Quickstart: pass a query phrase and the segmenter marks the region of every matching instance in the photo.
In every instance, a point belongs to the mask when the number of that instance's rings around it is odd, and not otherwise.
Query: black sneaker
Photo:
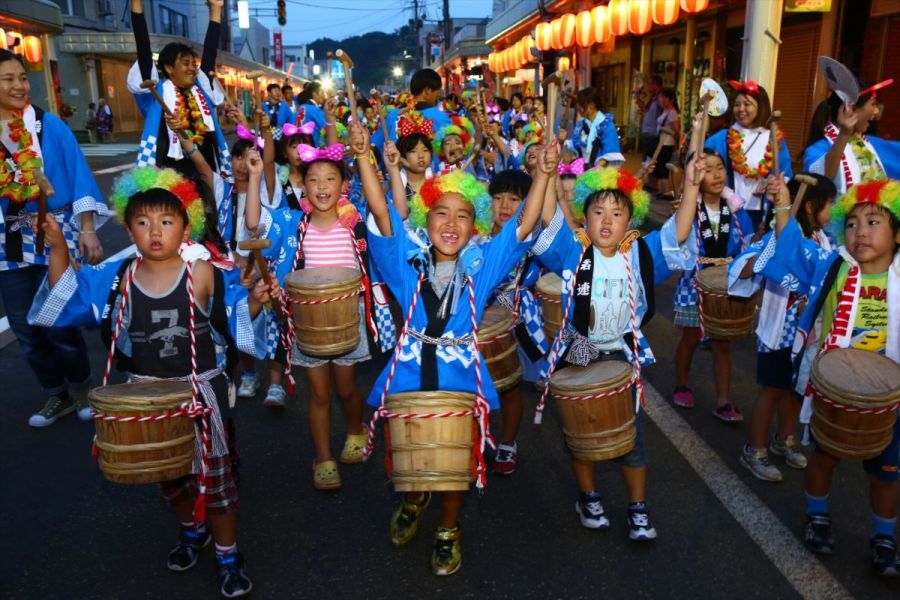
[[[833,554],[834,550],[834,540],[832,532],[831,519],[829,514],[821,513],[807,514],[807,521],[804,530],[804,542],[809,549],[815,553],[829,555]]]
[[[179,572],[186,571],[194,567],[197,562],[199,553],[201,549],[209,544],[211,537],[209,530],[205,526],[199,529],[182,527],[178,545],[169,552],[167,563],[168,570]]]
[[[900,575],[900,556],[898,556],[896,541],[892,537],[885,535],[878,535],[870,540],[870,545],[872,553],[872,564],[875,571],[878,576],[889,577],[895,577]]]
[[[629,533],[629,539],[636,541],[649,541],[657,538],[657,533],[650,520],[646,504],[642,502],[637,503],[633,503],[629,505],[627,518],[630,530]]]
[[[223,597],[232,598],[243,596],[250,593],[252,589],[252,583],[244,568],[244,561],[242,555],[236,551],[225,555],[217,556],[217,560],[221,582],[220,592]]]
[[[594,492],[592,493],[580,493],[575,507],[580,519],[582,525],[587,528],[594,529],[605,530],[610,527],[610,522],[606,516],[599,493]]]

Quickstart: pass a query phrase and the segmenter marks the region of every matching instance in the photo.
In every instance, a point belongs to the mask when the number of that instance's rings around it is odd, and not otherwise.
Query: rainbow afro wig
[[[486,185],[464,171],[457,169],[443,175],[439,175],[426,180],[419,190],[411,200],[410,209],[410,220],[415,227],[425,227],[429,211],[434,204],[442,195],[453,193],[458,194],[475,208],[475,232],[483,236],[490,234],[493,223],[492,200]]]
[[[160,169],[154,166],[136,167],[118,178],[114,183],[113,192],[109,197],[110,203],[120,221],[124,222],[124,216],[130,199],[137,194],[153,189],[161,189],[169,192],[179,200],[182,208],[187,215],[189,224],[191,228],[191,239],[198,240],[202,238],[205,228],[205,215],[204,206],[200,193],[195,184],[186,178],[176,170],[170,168]]]
[[[471,153],[474,143],[474,126],[471,120],[465,117],[454,115],[450,117],[451,123],[440,128],[435,135],[432,141],[433,150],[435,155],[440,155],[445,138],[450,135],[455,135],[461,138],[464,146],[464,150],[466,155]]]
[[[845,240],[845,224],[847,216],[860,204],[871,204],[882,208],[890,213],[896,219],[900,222],[900,181],[889,179],[881,179],[857,184],[849,188],[845,194],[836,200],[831,210],[833,226],[832,230],[837,236],[842,245]]]
[[[583,220],[586,201],[594,193],[609,190],[617,190],[625,194],[630,199],[632,206],[632,226],[637,227],[644,219],[649,209],[650,197],[642,188],[641,180],[633,176],[626,168],[606,167],[599,167],[587,171],[577,177],[574,190],[573,212],[578,221]]]

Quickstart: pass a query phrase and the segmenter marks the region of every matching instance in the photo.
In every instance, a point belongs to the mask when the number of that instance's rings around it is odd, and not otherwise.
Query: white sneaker
[[[600,500],[599,494],[595,493],[590,494],[580,493],[579,499],[576,503],[575,507],[580,519],[582,525],[587,528],[594,529],[608,529],[610,524]]]
[[[755,449],[749,447],[749,445],[745,445],[742,451],[739,461],[741,465],[750,470],[753,475],[759,479],[772,482],[777,482],[782,480],[782,475],[778,468],[770,464],[768,458],[768,453],[765,448]]]
[[[255,372],[249,372],[241,374],[241,382],[237,394],[241,398],[254,398],[261,385],[258,376]]]
[[[268,389],[266,396],[263,402],[264,406],[278,408],[284,408],[287,395],[285,390],[281,385],[275,384],[271,384]]]
[[[795,469],[805,469],[807,465],[807,458],[800,450],[797,442],[792,434],[782,441],[777,433],[769,447],[769,451],[776,455],[785,457],[787,465]]]
[[[70,390],[70,394],[74,400],[74,404],[77,416],[79,420],[87,422],[93,420],[93,413],[88,400],[89,386],[85,386],[81,388]]]
[[[32,427],[45,427],[53,424],[60,418],[75,411],[75,406],[73,402],[70,398],[64,400],[57,396],[51,396],[40,411],[31,416],[28,421],[28,425]]]

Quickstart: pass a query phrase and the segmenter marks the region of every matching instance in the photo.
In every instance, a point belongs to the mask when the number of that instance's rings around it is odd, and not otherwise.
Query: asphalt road
[[[260,399],[239,401],[236,412],[242,462],[239,489],[241,503],[239,540],[258,598],[600,598],[767,598],[818,597],[897,598],[900,581],[877,580],[869,565],[868,536],[870,525],[867,484],[858,463],[840,465],[831,499],[838,555],[820,560],[797,545],[803,521],[803,474],[778,464],[786,477],[779,485],[758,481],[737,463],[749,425],[724,425],[709,414],[713,406],[710,354],[701,350],[695,358],[693,385],[699,406],[690,411],[669,408],[653,393],[645,435],[650,461],[648,499],[659,539],[638,545],[627,538],[625,485],[613,464],[598,465],[598,484],[613,525],[607,533],[583,529],[574,513],[575,485],[562,449],[558,421],[551,405],[539,430],[529,425],[538,394],[526,386],[526,416],[519,439],[520,469],[510,478],[491,477],[485,494],[469,493],[462,512],[463,568],[453,577],[435,578],[430,571],[431,532],[439,519],[436,502],[426,511],[419,534],[407,548],[395,549],[388,539],[388,522],[397,499],[385,477],[381,434],[376,456],[368,464],[341,468],[345,489],[325,495],[312,489],[310,466],[313,454],[306,423],[306,381],[298,375],[298,394],[282,412],[263,408]],[[4,487],[0,499],[0,596],[10,598],[215,598],[218,590],[212,551],[207,548],[193,572],[177,575],[165,570],[165,557],[177,538],[177,521],[162,506],[154,486],[127,486],[107,483],[89,457],[93,426],[69,416],[47,429],[30,429],[25,421],[44,402],[15,342],[0,351],[0,377],[6,417],[0,423],[0,471]],[[659,362],[645,371],[645,380],[668,401],[674,378],[673,354],[680,333],[671,325],[672,282],[657,288],[658,315],[645,330]],[[732,400],[748,415],[756,394],[754,343],[749,339],[735,344]],[[100,231],[108,255],[125,246],[127,239],[113,222]],[[95,332],[86,332],[92,364],[98,382],[106,355]],[[357,382],[365,395],[384,362],[384,357],[360,368]],[[343,441],[343,418],[335,405],[332,438],[335,452]],[[104,191],[110,190],[111,174],[97,177]]]

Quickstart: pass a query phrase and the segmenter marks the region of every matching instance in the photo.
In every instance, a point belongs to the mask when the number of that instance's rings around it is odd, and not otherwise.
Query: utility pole
[[[451,24],[449,8],[449,0],[443,0],[443,23],[444,45],[445,51],[449,51],[451,42],[451,33],[452,29]]]

